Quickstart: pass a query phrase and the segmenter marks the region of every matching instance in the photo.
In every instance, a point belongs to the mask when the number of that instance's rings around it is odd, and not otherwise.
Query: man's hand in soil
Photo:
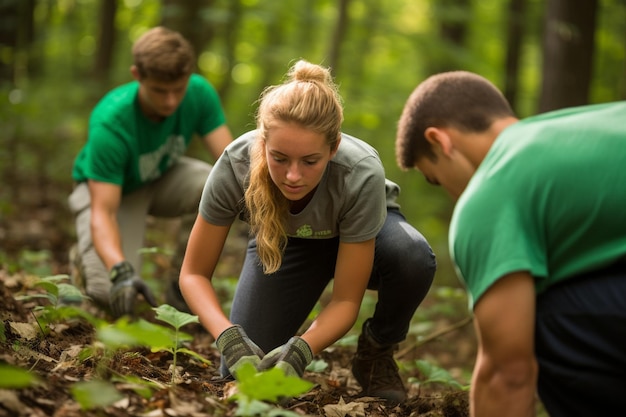
[[[142,294],[146,301],[153,307],[157,306],[154,296],[144,281],[135,273],[134,269],[130,263],[125,260],[114,265],[110,273],[110,278],[113,283],[110,292],[110,303],[112,311],[115,317],[119,317],[126,314],[132,315],[134,310],[134,304],[138,293]]]

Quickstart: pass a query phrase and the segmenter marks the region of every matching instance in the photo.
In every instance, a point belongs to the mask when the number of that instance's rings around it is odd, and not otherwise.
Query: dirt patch
[[[183,330],[194,338],[184,346],[211,361],[208,365],[190,355],[177,355],[178,379],[172,384],[172,354],[165,351],[152,352],[148,349],[117,349],[113,355],[106,355],[98,343],[93,325],[82,319],[63,320],[50,326],[44,331],[36,321],[36,307],[47,302],[41,299],[17,300],[16,295],[32,294],[41,291],[31,284],[35,278],[0,270],[1,317],[4,328],[4,339],[0,344],[0,362],[29,370],[40,378],[40,384],[28,388],[13,390],[0,390],[0,416],[235,416],[239,412],[237,402],[228,400],[236,388],[235,382],[219,379],[219,357],[209,334],[196,324],[187,325]],[[419,389],[411,384],[408,399],[404,404],[393,406],[374,398],[362,397],[359,393],[360,389],[349,369],[354,347],[332,346],[319,355],[329,366],[322,372],[307,372],[304,378],[316,385],[307,393],[273,408],[272,415],[280,415],[281,410],[312,416],[394,416],[398,417],[439,416],[459,417],[468,416],[467,392],[449,389]],[[82,410],[71,389],[80,381],[107,380],[122,396],[112,405]],[[409,346],[402,354],[404,358],[414,355],[429,356],[425,350],[417,352]],[[403,380],[417,375],[415,370],[402,372]],[[148,396],[138,387],[150,383],[151,389]],[[85,309],[96,316],[103,314],[87,305]],[[143,318],[149,321],[155,321],[149,309]],[[132,378],[139,380],[142,384],[134,383]]]

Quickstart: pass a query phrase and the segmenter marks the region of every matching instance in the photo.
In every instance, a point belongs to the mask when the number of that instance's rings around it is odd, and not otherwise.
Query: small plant
[[[192,336],[179,330],[183,326],[190,323],[199,322],[197,317],[177,310],[173,307],[168,305],[162,305],[153,309],[157,312],[157,319],[167,323],[174,327],[174,332],[169,328],[140,319],[132,322],[126,317],[119,318],[115,323],[99,328],[97,334],[98,339],[109,348],[115,349],[123,347],[140,346],[148,347],[152,352],[165,351],[172,353],[173,357],[172,376],[171,384],[175,384],[177,353],[184,353],[210,365],[211,362],[196,352],[181,346],[184,342],[192,340]]]
[[[180,331],[180,328],[191,323],[199,323],[198,316],[179,311],[175,308],[167,304],[164,304],[152,309],[156,312],[156,318],[171,325],[175,330],[173,343],[161,349],[169,351],[173,355],[172,378],[174,378],[176,367],[178,353],[184,353],[197,359],[206,364],[210,364],[211,362],[194,351],[180,345],[186,340],[191,340],[191,336]]]
[[[17,389],[30,387],[39,383],[39,378],[27,370],[13,366],[4,364],[0,364],[0,389]]]
[[[439,384],[450,388],[464,391],[469,389],[469,385],[463,385],[454,379],[450,373],[434,364],[425,360],[416,360],[414,364],[423,377],[423,380],[413,377],[409,378],[409,383],[418,385],[419,387],[430,384]]]
[[[269,416],[291,416],[295,417],[300,415],[289,411],[277,408],[265,402],[277,403],[304,393],[310,390],[314,384],[298,377],[290,376],[286,376],[281,369],[273,368],[266,371],[257,372],[252,364],[245,364],[239,369],[237,374],[238,378],[237,385],[238,392],[231,398],[238,401],[238,408],[236,412],[236,416],[254,416],[258,415]]]
[[[48,305],[39,305],[34,307],[33,311],[38,324],[44,334],[48,332],[48,325],[70,319],[81,318],[86,320],[95,326],[102,322],[102,321],[78,306],[87,297],[82,294],[78,288],[73,285],[66,282],[69,277],[66,275],[55,275],[39,279],[34,285],[34,287],[40,287],[46,291],[42,293],[28,294],[15,297],[18,300],[44,299],[48,301]]]
[[[71,386],[70,390],[74,398],[80,405],[82,410],[87,410],[110,405],[123,398],[123,397],[115,388],[111,383],[105,381],[95,380],[87,381],[77,382]]]

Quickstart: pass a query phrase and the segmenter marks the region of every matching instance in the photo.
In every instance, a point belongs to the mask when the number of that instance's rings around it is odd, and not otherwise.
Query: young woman
[[[406,222],[395,200],[399,192],[397,185],[385,179],[384,169],[376,151],[364,142],[341,132],[343,113],[340,97],[328,69],[300,60],[291,69],[284,84],[267,88],[262,94],[257,115],[257,130],[246,133],[229,145],[215,165],[207,180],[181,271],[180,288],[190,308],[214,337],[222,358],[222,374],[235,376],[242,363],[252,363],[260,370],[278,366],[288,374],[301,376],[312,357],[345,335],[355,323],[366,287],[378,290],[378,301],[373,316],[365,322],[351,370],[366,394],[401,403],[407,396],[393,356],[394,347],[405,339],[413,314],[429,290],[436,268],[435,256],[425,238]],[[250,224],[251,236],[229,319],[223,312],[211,280],[231,224],[239,216]],[[301,335],[296,335],[331,279],[334,283],[330,302]]]

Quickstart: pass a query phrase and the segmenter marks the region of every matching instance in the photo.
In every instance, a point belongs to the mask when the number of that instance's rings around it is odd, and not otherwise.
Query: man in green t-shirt
[[[91,114],[87,141],[76,158],[72,173],[76,186],[69,198],[70,207],[76,218],[77,243],[74,263],[78,272],[73,275],[83,278],[86,293],[99,305],[110,308],[114,315],[132,314],[137,294],[141,293],[151,305],[157,303],[153,295],[139,275],[140,267],[139,251],[143,244],[147,216],[181,218],[179,247],[173,261],[174,270],[166,292],[166,302],[181,310],[187,309],[178,287],[178,267],[182,261],[188,234],[195,218],[204,183],[211,169],[211,164],[184,156],[193,137],[200,136],[215,161],[232,139],[217,92],[204,78],[195,73],[195,54],[190,44],[179,33],[157,26],[143,34],[132,46],[133,64],[130,70],[135,81],[113,89],[100,100]]]
[[[536,391],[551,417],[610,415],[623,404],[626,381],[626,101],[568,108],[518,120],[501,92],[485,78],[461,70],[434,75],[419,85],[408,99],[398,126],[396,153],[399,167],[421,171],[429,183],[442,186],[457,200],[450,226],[449,247],[460,277],[468,289],[479,346],[471,387],[470,406],[472,416],[534,416]]]

